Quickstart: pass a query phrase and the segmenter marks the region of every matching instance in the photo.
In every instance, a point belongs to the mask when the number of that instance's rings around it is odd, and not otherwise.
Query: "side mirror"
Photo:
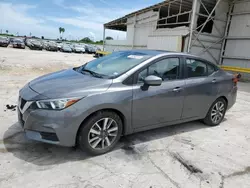
[[[151,75],[152,76],[147,76],[144,80],[144,84],[148,86],[160,86],[162,83],[162,78],[161,78],[157,76]]]

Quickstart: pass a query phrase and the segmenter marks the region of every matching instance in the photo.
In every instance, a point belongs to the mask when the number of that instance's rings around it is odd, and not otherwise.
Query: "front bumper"
[[[7,47],[8,45],[8,43],[1,43],[0,41],[0,46],[3,47]]]
[[[70,147],[75,145],[75,141],[78,128],[80,124],[75,120],[78,118],[74,118],[74,114],[69,112],[68,110],[57,111],[47,110],[39,110],[41,109],[33,110],[29,109],[22,114],[18,108],[18,118],[19,122],[23,129],[27,137],[30,139],[47,143],[65,146],[69,146]]]
[[[25,46],[23,45],[13,44],[13,48],[25,48]]]
[[[28,95],[21,95],[23,94],[27,94],[34,97],[39,94],[35,92],[28,87],[26,87],[23,92],[22,91],[19,98],[18,107],[18,118],[19,122],[23,129],[27,137],[30,139],[47,143],[70,147],[75,145],[76,138],[77,132],[82,120],[80,116],[82,114],[72,106],[66,109],[59,111],[50,110],[36,109],[32,108],[32,103],[24,106],[30,102],[23,98],[23,97]],[[21,99],[23,100],[21,103]]]

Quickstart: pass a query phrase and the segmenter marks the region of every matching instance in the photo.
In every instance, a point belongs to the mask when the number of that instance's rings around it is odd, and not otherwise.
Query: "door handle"
[[[216,83],[217,81],[218,80],[214,79],[213,78],[212,83]]]
[[[176,93],[181,92],[182,88],[178,87],[177,87],[173,89],[173,92],[178,92]]]

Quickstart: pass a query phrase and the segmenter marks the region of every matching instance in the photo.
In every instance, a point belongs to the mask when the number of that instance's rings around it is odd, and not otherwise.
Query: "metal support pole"
[[[133,35],[132,46],[131,46],[133,50],[134,46],[135,35],[135,31],[136,27],[135,28],[137,16],[135,13],[133,26],[134,31],[133,29]]]
[[[211,12],[210,11],[209,17],[208,15],[206,22],[205,20],[204,24],[199,32],[196,36],[194,42],[191,44],[194,44],[196,42],[202,31],[208,22],[209,20],[212,16],[217,7],[221,1],[222,0],[218,0],[215,6]]]
[[[188,47],[187,52],[189,53],[191,49],[192,38],[193,34],[194,27],[196,14],[197,6],[197,1],[199,0],[194,0],[193,3],[192,9],[192,13],[190,27],[190,32],[189,36]]]
[[[231,5],[230,3],[230,7],[229,9],[227,21],[224,34],[224,38],[223,40],[220,54],[219,65],[222,65],[222,61],[224,53],[226,43],[228,32],[231,19],[231,15],[232,17],[231,13],[232,13],[235,1],[234,2],[233,1]]]
[[[105,31],[106,29],[104,25],[103,32],[103,52],[105,49]]]
[[[216,63],[218,63],[217,59],[213,56],[211,52],[208,50],[207,52],[213,59]],[[199,39],[198,37],[197,40],[200,44],[201,44],[204,49],[206,49],[206,47]]]
[[[207,47],[198,54],[198,56],[202,55],[203,53],[208,51],[209,49],[213,47],[213,45],[215,45],[221,42],[224,38],[222,38],[213,43],[209,46]]]
[[[211,20],[213,21],[213,25],[214,27],[221,36],[223,35],[216,25],[216,23],[214,21],[214,17],[210,17],[213,18]],[[206,7],[202,1],[203,0],[199,0],[201,4],[207,13],[208,16],[210,14]]]
[[[170,15],[170,7],[171,3],[169,1],[168,8],[168,18]]]
[[[180,0],[180,2],[179,13],[183,12],[182,11],[182,1],[184,0]]]

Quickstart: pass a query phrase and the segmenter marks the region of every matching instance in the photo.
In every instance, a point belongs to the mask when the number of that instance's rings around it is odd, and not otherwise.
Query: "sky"
[[[29,36],[30,35],[39,37],[43,36],[46,38],[60,38],[59,27],[65,28],[64,38],[71,40],[78,40],[85,37],[89,37],[93,40],[101,40],[103,37],[103,24],[130,13],[157,3],[162,2],[162,0],[0,0],[0,32],[5,33],[7,29],[9,33]],[[122,40],[126,39],[126,32],[122,32],[111,30],[106,30],[106,36],[110,36],[115,39]]]

